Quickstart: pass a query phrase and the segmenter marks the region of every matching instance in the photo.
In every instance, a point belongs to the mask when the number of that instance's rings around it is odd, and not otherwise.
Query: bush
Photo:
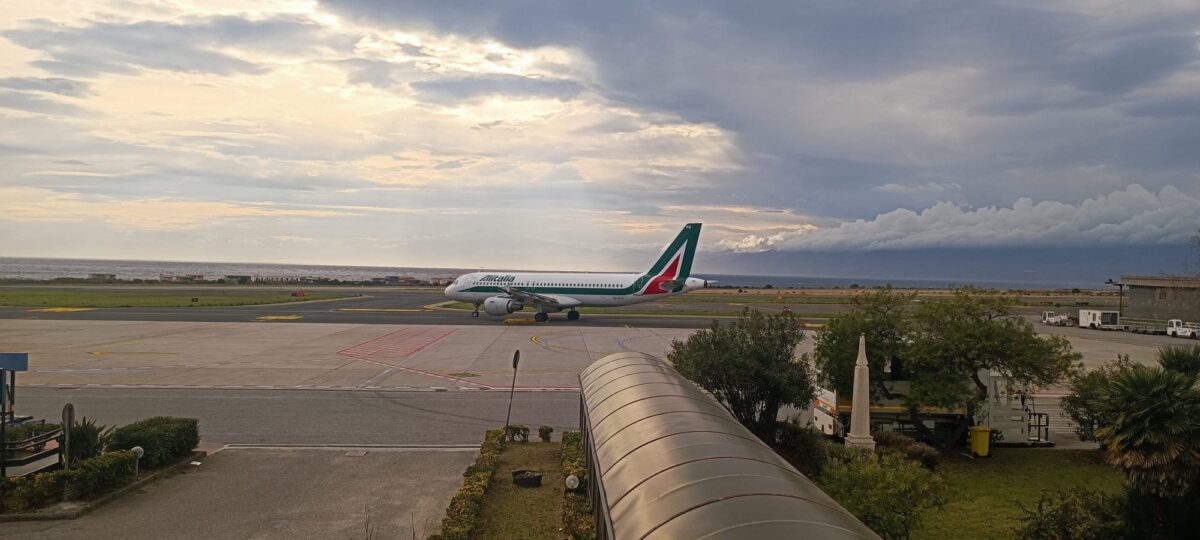
[[[943,506],[946,501],[946,487],[938,476],[898,453],[889,451],[878,455],[870,452],[850,452],[843,454],[849,458],[846,462],[830,462],[818,482],[824,491],[883,538],[887,540],[908,539],[918,526],[925,511]]]
[[[145,452],[141,462],[143,467],[154,468],[171,462],[188,454],[199,443],[198,420],[190,418],[164,417],[154,417],[114,429],[111,434],[108,446],[113,449],[129,450],[136,446],[141,446]]]
[[[820,476],[827,460],[827,441],[825,435],[809,426],[802,426],[789,422],[780,422],[775,438],[770,445],[777,453],[803,474],[810,477]]]
[[[1125,524],[1121,519],[1126,503],[1125,496],[1105,494],[1078,488],[1052,495],[1043,490],[1035,508],[1031,510],[1021,505],[1023,527],[1016,534],[1017,540],[1118,540],[1125,537]]]
[[[0,482],[0,512],[11,512],[31,510],[66,500],[95,497],[124,485],[134,480],[137,457],[133,452],[123,451],[107,453],[95,458],[83,460],[75,469],[53,471],[21,477],[7,478]]]
[[[17,442],[26,440],[40,434],[56,430],[60,428],[62,424],[54,423],[41,422],[28,422],[13,426],[6,426],[5,430],[4,441]]]
[[[66,499],[89,498],[99,495],[135,480],[138,459],[135,453],[131,451],[117,451],[103,454],[98,457],[81,461],[76,468],[65,472],[67,477],[66,489],[64,495]]]
[[[81,422],[70,429],[70,449],[69,463],[73,464],[83,460],[100,456],[109,442],[113,428],[107,428],[103,426],[97,426],[93,418],[84,418]]]
[[[562,520],[566,536],[575,540],[588,540],[595,539],[597,535],[591,504],[586,494],[579,492],[566,491],[564,499]],[[587,477],[585,454],[581,433],[576,431],[563,432],[562,439],[562,468],[564,476],[575,475],[580,481],[580,488],[586,487]]]
[[[551,434],[554,432],[553,427],[545,425],[539,427],[538,432],[540,439],[544,442],[551,442]]]
[[[476,526],[481,513],[484,496],[494,474],[506,435],[504,429],[494,429],[486,432],[484,441],[475,462],[466,469],[463,482],[448,506],[445,517],[442,522],[441,532],[429,536],[429,540],[467,540]]]
[[[507,440],[514,441],[528,442],[530,429],[529,427],[521,424],[510,424],[507,429]]]
[[[935,471],[940,462],[941,453],[932,446],[917,441],[900,433],[894,432],[881,432],[873,437],[876,443],[876,452],[897,452],[917,462],[930,471]]]
[[[826,454],[825,464],[826,468],[834,464],[847,464],[858,460],[865,459],[872,453],[864,448],[851,447],[841,444],[827,444],[825,448]]]
[[[562,465],[564,477],[573,475],[580,479],[581,486],[586,485],[587,479],[587,470],[581,433],[576,431],[563,432],[562,439],[563,452]]]

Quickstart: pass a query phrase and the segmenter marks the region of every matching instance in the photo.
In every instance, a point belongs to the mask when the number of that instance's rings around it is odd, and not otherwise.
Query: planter
[[[522,487],[540,487],[542,483],[542,473],[536,471],[526,470],[517,470],[512,471],[513,483]]]

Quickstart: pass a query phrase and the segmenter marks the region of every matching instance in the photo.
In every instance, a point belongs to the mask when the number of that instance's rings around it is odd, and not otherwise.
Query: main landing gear
[[[480,304],[474,304],[474,310],[472,313],[472,317],[477,318],[480,316],[479,312],[479,308]]]
[[[574,321],[580,319],[580,314],[578,311],[572,309],[572,310],[568,311],[566,315],[568,321]]]
[[[547,322],[549,317],[547,313],[541,312],[537,312],[534,316],[535,322],[542,323]]]

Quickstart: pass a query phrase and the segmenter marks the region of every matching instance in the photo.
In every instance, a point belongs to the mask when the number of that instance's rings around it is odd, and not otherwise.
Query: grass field
[[[1115,493],[1122,489],[1123,476],[1118,470],[1102,463],[1098,451],[1070,450],[997,448],[991,458],[973,460],[959,456],[944,460],[938,471],[950,488],[949,502],[942,511],[933,511],[921,529],[914,534],[914,539],[1011,539],[1019,526],[1021,513],[1018,502],[1032,508],[1036,503],[1042,490],[1057,491],[1075,487],[1086,487]]]
[[[530,442],[526,443],[507,443],[501,453],[497,471],[485,498],[479,534],[471,536],[476,540],[493,539],[537,539],[560,538],[564,479],[560,469],[561,447],[559,443]],[[511,480],[511,471],[519,469],[535,470],[543,473],[542,486],[535,488],[517,487]]]
[[[271,291],[259,290],[218,290],[191,291],[145,289],[125,290],[49,289],[23,288],[19,289],[0,289],[0,306],[43,308],[59,307],[74,308],[148,307],[227,306],[255,305],[318,300],[350,297],[355,295],[349,293],[327,292],[308,292],[302,297],[293,297],[290,290]]]

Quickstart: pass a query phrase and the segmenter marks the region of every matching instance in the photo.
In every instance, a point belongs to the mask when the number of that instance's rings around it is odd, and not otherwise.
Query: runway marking
[[[300,315],[267,315],[265,316],[261,316],[256,318],[257,321],[265,321],[288,320],[297,320],[303,317]]]
[[[116,355],[179,355],[182,353],[176,352],[139,351],[88,351],[87,354],[95,356]]]
[[[457,331],[457,329],[443,330],[433,327],[420,330],[406,328],[395,331],[380,337],[337,351],[337,355],[364,360],[370,358],[408,358],[428,348]]]
[[[29,309],[30,312],[66,313],[89,311],[95,310],[96,308],[65,307],[64,307],[52,307],[48,308]]]
[[[518,318],[511,318],[503,320],[504,324],[538,324],[533,319],[525,317],[520,317]]]
[[[341,308],[334,311],[355,312],[420,312],[433,311],[427,309],[405,308]]]

